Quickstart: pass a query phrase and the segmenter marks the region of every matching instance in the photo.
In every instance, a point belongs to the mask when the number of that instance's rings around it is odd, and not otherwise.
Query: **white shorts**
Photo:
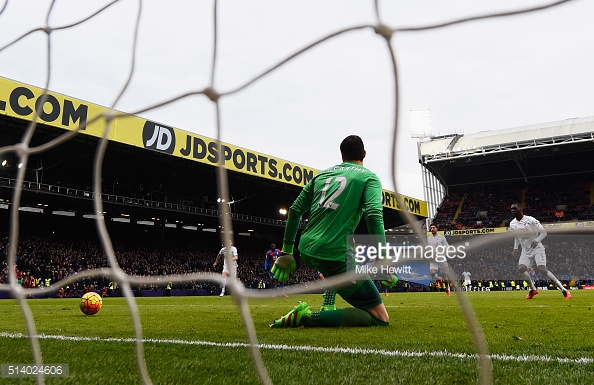
[[[521,253],[518,264],[521,265],[525,265],[529,270],[534,263],[538,266],[546,266],[546,256],[545,251],[541,252],[533,253],[527,254],[529,253]]]
[[[464,284],[465,285],[471,285],[472,284],[471,281],[466,281],[465,279]]]
[[[223,273],[227,273],[225,274],[231,275],[231,271],[228,265],[225,263],[223,266]],[[237,271],[237,266],[232,266],[232,267],[234,274],[235,276]]]
[[[447,262],[430,262],[430,270],[441,270],[443,273],[447,266]]]

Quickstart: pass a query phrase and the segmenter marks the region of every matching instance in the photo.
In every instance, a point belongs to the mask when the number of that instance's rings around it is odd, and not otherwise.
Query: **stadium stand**
[[[114,125],[103,161],[101,193],[108,216],[119,216],[125,206],[126,214],[139,221],[157,217],[164,223],[189,223],[216,229],[219,223],[219,195],[216,182],[216,170],[220,156],[215,140],[134,116],[128,116]],[[92,212],[92,174],[94,158],[99,140],[103,135],[102,124],[90,123],[93,118],[88,111],[109,112],[106,108],[50,92],[56,104],[64,103],[62,119],[42,121],[37,125],[29,146],[33,148],[47,143],[76,129],[84,122],[89,124],[67,141],[46,151],[30,156],[23,188],[22,205],[46,205],[50,209],[81,212]],[[284,216],[278,213],[280,208],[288,208],[302,188],[317,170],[265,154],[261,154],[232,144],[221,143],[229,180],[229,205],[236,234],[252,231],[254,236],[276,239],[284,224]],[[22,93],[35,95],[43,90],[0,77],[0,83],[8,102],[3,100],[4,112],[0,117],[3,133],[0,139],[0,147],[11,146],[20,142],[32,117],[23,113],[24,109],[13,106],[12,100],[17,100]],[[387,227],[397,227],[405,222],[398,211],[407,209],[420,219],[426,218],[425,202],[409,197],[403,208],[397,207],[393,192],[384,190],[384,219]],[[7,202],[14,187],[18,161],[16,155],[11,152],[2,155],[0,171],[0,198]]]
[[[508,207],[513,201],[525,204],[525,212],[538,218],[544,223],[570,223],[594,220],[594,167],[590,161],[594,147],[594,118],[590,117],[475,134],[437,137],[419,143],[419,158],[425,178],[430,218],[445,232],[505,227],[511,218]],[[168,274],[197,271],[211,271],[211,260],[220,246],[220,235],[215,168],[210,165],[115,141],[109,144],[103,165],[102,199],[104,203],[106,224],[117,248],[116,252],[126,272],[139,275]],[[82,269],[101,266],[105,260],[96,241],[92,212],[92,166],[98,138],[83,133],[51,150],[31,156],[21,201],[21,241],[18,268],[24,275],[35,275],[54,280]],[[234,233],[245,264],[240,264],[240,278],[249,287],[265,287],[266,277],[260,266],[263,252],[271,242],[281,243],[284,221],[277,208],[289,206],[302,187],[230,170],[229,175],[231,201],[229,205]],[[7,153],[0,168],[0,230],[4,235],[8,231],[10,203],[16,180],[17,158]],[[486,280],[491,273],[517,278],[514,264],[501,259],[506,247],[495,244],[489,248],[475,252],[484,259],[483,264],[458,267],[484,273]],[[20,142],[28,121],[8,114],[0,116],[4,128],[0,147]],[[49,141],[62,134],[64,128],[39,124],[31,143],[32,147]],[[552,266],[562,275],[590,278],[589,262],[580,267],[569,265]],[[396,228],[405,223],[396,210],[383,208],[387,227]],[[314,271],[299,270],[290,284],[299,284],[317,278]],[[422,288],[402,284],[397,289],[416,291]],[[591,245],[584,241],[581,246],[588,251]],[[442,189],[428,188],[438,183]],[[34,266],[33,260],[46,262]]]
[[[116,120],[102,164],[101,199],[104,210],[102,217],[115,246],[119,263],[126,273],[136,275],[165,275],[211,270],[213,260],[221,246],[221,214],[216,174],[218,162],[217,144],[211,139],[129,115],[123,120]],[[93,167],[99,141],[103,134],[103,126],[91,123],[82,128],[78,125],[91,121],[90,110],[108,112],[105,108],[50,92],[55,109],[63,107],[61,119],[44,115],[37,126],[29,144],[30,149],[46,144],[78,128],[79,133],[59,145],[29,156],[19,204],[19,245],[17,267],[23,284],[28,285],[27,276],[56,281],[84,269],[105,266],[106,260],[98,243],[94,205]],[[228,144],[223,143],[222,153],[229,157],[226,162],[230,199],[227,203],[235,242],[241,252],[240,279],[249,287],[265,287],[268,279],[262,268],[263,256],[270,243],[282,243],[285,219],[278,209],[289,207],[307,181],[316,170]],[[8,147],[21,142],[32,117],[13,105],[22,93],[38,95],[43,90],[0,77],[0,83],[7,97],[2,102],[0,147]],[[4,237],[1,243],[4,251],[11,222],[10,213],[20,165],[16,153],[6,152],[0,159],[0,232]],[[405,223],[399,211],[407,209],[420,220],[426,218],[426,203],[406,196],[405,207],[397,207],[394,193],[384,190],[384,220],[387,227],[395,227]],[[288,284],[301,284],[318,278],[316,272],[301,267]],[[104,279],[80,283],[89,286],[106,286],[109,282]],[[180,144],[165,149],[165,136]],[[3,266],[2,280],[6,276],[7,266]],[[160,139],[156,146],[152,138]]]
[[[594,117],[586,117],[466,135],[460,134],[436,137],[419,143],[419,160],[423,170],[430,222],[437,223],[451,244],[470,245],[469,257],[462,259],[456,259],[453,264],[455,272],[472,271],[474,289],[502,290],[524,289],[519,283],[516,258],[510,256],[513,240],[501,237],[512,218],[509,208],[512,203],[521,203],[525,208],[523,213],[536,217],[549,229],[562,229],[564,233],[550,233],[544,241],[547,252],[547,264],[565,285],[576,289],[594,283],[594,241],[586,230],[594,227],[594,165],[591,161],[594,149]],[[549,281],[539,281],[539,287],[549,287]],[[472,247],[481,238],[481,246]]]
[[[425,189],[429,207],[429,217],[448,230],[454,230],[503,226],[512,218],[507,209],[512,202],[522,203],[527,211],[539,217],[542,222],[561,222],[592,219],[594,167],[590,160],[594,149],[594,117],[586,117],[466,135],[462,134],[442,136],[419,142],[419,159],[425,178]],[[441,189],[432,188],[434,184],[441,185]]]
[[[542,223],[569,222],[577,220],[585,221],[594,220],[591,200],[592,190],[592,183],[588,181],[583,182],[564,182],[556,183],[551,180],[534,182],[526,187],[519,187],[512,183],[485,184],[481,186],[463,187],[452,187],[449,196],[445,197],[442,203],[438,208],[434,220],[443,230],[505,227],[511,219],[509,208],[510,202],[524,202],[525,210],[540,219]]]
[[[75,239],[66,237],[56,238],[46,238],[32,236],[22,238],[18,246],[17,263],[14,267],[21,280],[23,287],[44,286],[47,279],[55,282],[84,270],[102,267],[107,267],[107,260],[100,244],[90,239]],[[136,276],[162,275],[164,281],[161,286],[153,285],[137,288],[141,290],[163,290],[167,283],[167,275],[178,274],[187,274],[195,272],[211,272],[221,270],[211,267],[219,248],[214,241],[212,248],[197,249],[190,243],[162,251],[155,247],[139,245],[135,239],[129,239],[125,242],[115,243],[114,249],[121,268],[128,274]],[[263,268],[264,251],[251,250],[247,247],[245,251],[240,247],[240,261],[237,275],[247,288],[266,288],[259,282],[268,283],[268,274]],[[104,277],[76,282],[71,291],[77,289],[80,296],[85,292],[85,288],[92,288],[101,291],[109,286],[110,277]],[[317,280],[317,271],[302,265],[288,283],[292,285]],[[211,290],[212,283],[192,283],[181,285],[175,289],[208,289],[209,294],[214,294],[218,287]],[[6,281],[8,267],[2,258],[0,282]],[[6,236],[0,242],[0,257],[5,257],[7,247]]]

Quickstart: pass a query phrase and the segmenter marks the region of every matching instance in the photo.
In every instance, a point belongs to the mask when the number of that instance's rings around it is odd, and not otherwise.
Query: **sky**
[[[340,162],[339,143],[347,134],[361,135],[368,150],[364,165],[378,174],[385,189],[424,200],[424,195],[417,146],[419,139],[411,138],[410,111],[430,110],[433,135],[476,133],[594,115],[594,32],[590,26],[594,0],[576,0],[539,12],[463,23],[437,29],[394,33],[391,40],[398,76],[394,76],[388,43],[369,27],[342,33],[306,51],[245,88],[220,98],[221,141],[321,170]],[[43,88],[49,79],[49,90],[130,114],[192,91],[198,91],[212,85],[220,94],[236,90],[312,43],[348,27],[377,25],[373,0],[330,0],[326,1],[222,0],[217,9],[217,44],[214,76],[212,69],[214,50],[214,1],[118,1],[94,17],[68,28],[60,28],[84,20],[111,2],[104,1],[48,0],[0,1],[0,76]],[[553,1],[400,0],[378,1],[380,21],[392,29],[427,26],[465,18],[544,5]],[[216,109],[214,103],[201,94],[141,113],[137,116],[212,138],[217,138]],[[391,161],[396,117],[398,116],[396,162]],[[135,26],[140,3],[141,9],[137,45],[134,49]],[[48,36],[45,32],[33,30],[47,25],[56,29]],[[133,66],[132,79],[120,97]]]

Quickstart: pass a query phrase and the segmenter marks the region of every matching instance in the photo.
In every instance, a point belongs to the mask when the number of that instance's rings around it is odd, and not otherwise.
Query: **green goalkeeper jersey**
[[[303,189],[298,197],[289,209],[299,216],[289,217],[285,234],[284,244],[294,245],[299,220],[304,213],[310,211],[310,216],[299,243],[299,251],[304,254],[322,259],[343,261],[347,252],[347,236],[352,235],[364,214],[369,234],[377,234],[376,241],[385,243],[385,233],[383,220],[382,199],[382,187],[379,178],[367,168],[352,162],[345,162],[322,171],[313,178]]]

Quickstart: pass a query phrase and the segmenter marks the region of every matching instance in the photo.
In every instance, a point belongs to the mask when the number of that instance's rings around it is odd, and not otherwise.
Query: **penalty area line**
[[[324,347],[277,344],[258,344],[259,349],[332,353],[362,355],[377,355],[395,357],[413,358],[420,357],[434,357],[464,359],[478,359],[476,354],[457,353],[446,351],[412,351],[332,347]],[[570,358],[532,355],[519,355],[491,354],[490,359],[497,361],[528,362],[539,362],[548,363],[552,362],[578,364],[589,364],[594,363],[594,358]],[[225,348],[248,348],[250,345],[246,343],[223,343],[208,341],[178,340],[168,339],[143,339],[142,343],[189,345],[218,347]],[[93,341],[127,343],[136,343],[136,338],[109,338],[87,337],[54,335],[40,334],[36,336],[38,339],[72,341],[76,342],[81,341]],[[16,339],[29,338],[27,334],[0,332],[0,337]]]

